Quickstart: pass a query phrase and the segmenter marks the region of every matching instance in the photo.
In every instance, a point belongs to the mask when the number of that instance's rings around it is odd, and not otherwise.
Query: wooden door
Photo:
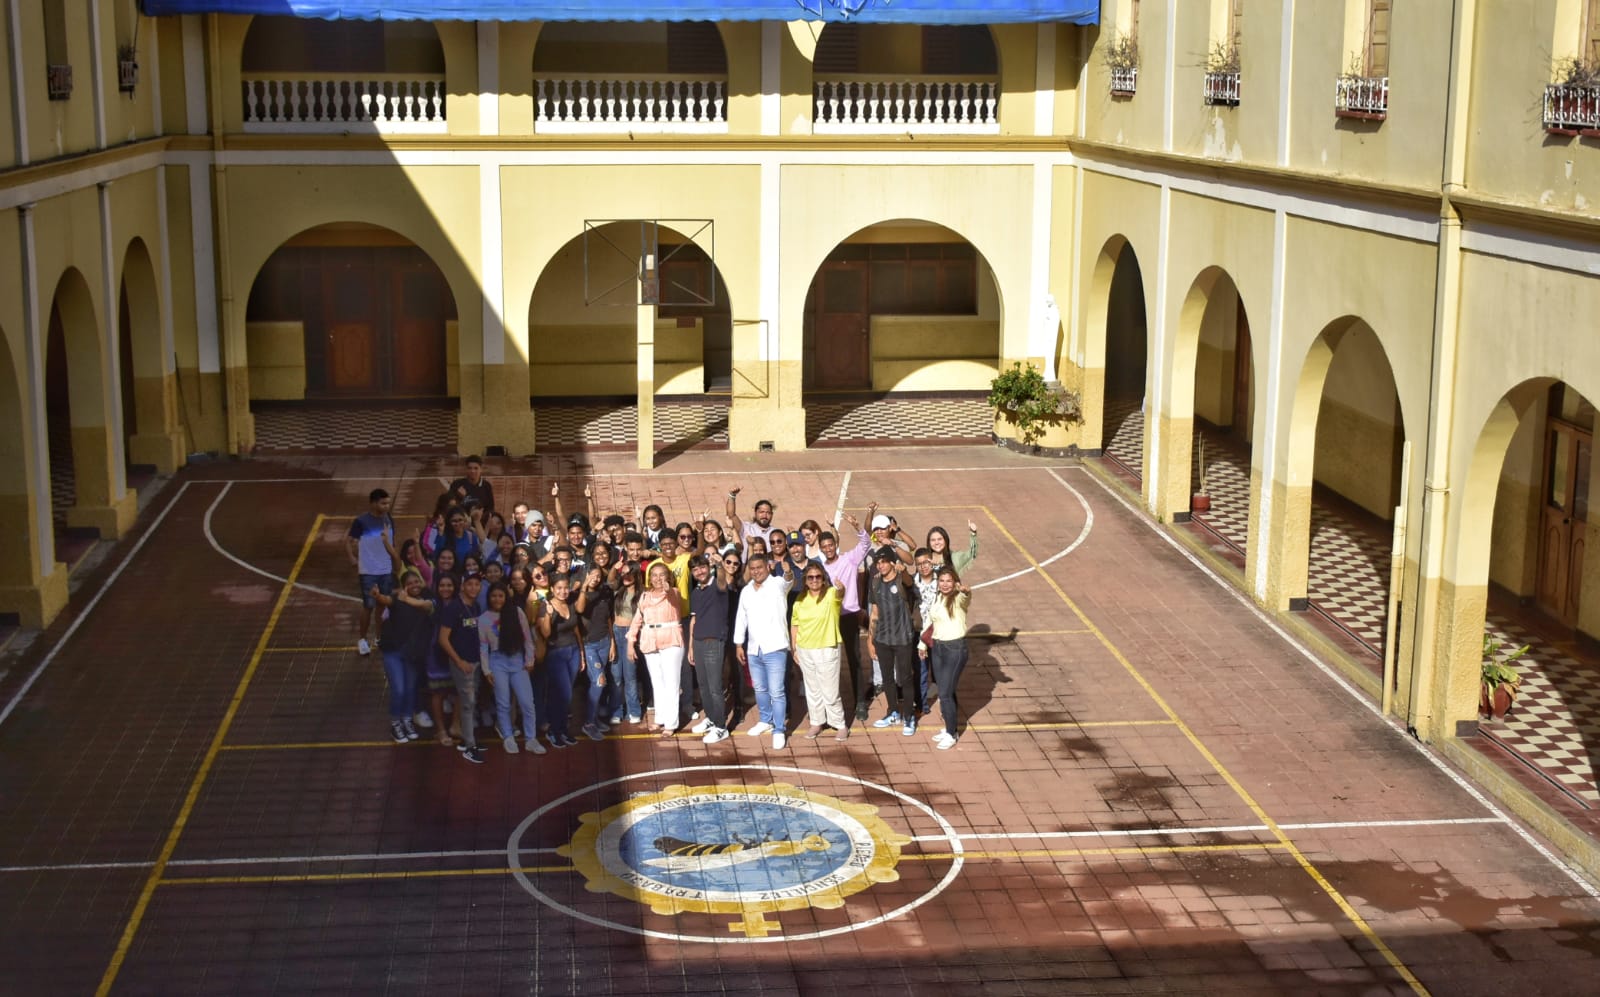
[[[436,270],[427,264],[396,266],[391,273],[392,377],[393,392],[402,395],[440,395],[446,391],[446,350],[440,280]]]
[[[356,393],[371,392],[376,389],[375,374],[376,369],[375,356],[376,336],[374,326],[369,323],[346,322],[329,325],[327,361],[328,385],[330,391]]]
[[[814,361],[815,385],[818,389],[841,390],[870,389],[871,383],[867,265],[863,262],[829,262],[818,273],[817,307],[814,330]]]
[[[333,394],[374,394],[381,388],[378,358],[379,303],[374,269],[369,259],[349,257],[325,264],[322,270],[322,326],[325,338],[326,389]]]
[[[1587,503],[1592,447],[1592,434],[1566,422],[1551,419],[1547,425],[1543,500],[1540,521],[1537,601],[1541,607],[1568,625],[1576,626],[1580,601],[1587,514]]]

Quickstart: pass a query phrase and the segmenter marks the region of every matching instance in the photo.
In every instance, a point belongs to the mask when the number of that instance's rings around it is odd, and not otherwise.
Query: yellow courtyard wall
[[[36,162],[94,148],[94,100],[91,71],[91,42],[87,4],[63,3],[67,57],[73,69],[73,90],[69,99],[48,101],[45,85],[47,60],[42,3],[19,4],[22,59],[22,77],[25,83],[26,112],[30,158]]]
[[[1169,73],[1177,73],[1178,68],[1166,62],[1166,38],[1169,19],[1176,15],[1168,3],[1141,2],[1138,41],[1140,52],[1136,94],[1130,98],[1113,98],[1109,93],[1110,71],[1105,62],[1106,48],[1110,43],[1117,7],[1133,0],[1108,0],[1102,4],[1102,23],[1090,60],[1085,91],[1079,98],[1087,103],[1085,137],[1093,141],[1144,149],[1162,149],[1164,91]],[[1180,105],[1189,100],[1199,104],[1199,79],[1195,76],[1192,89],[1186,93],[1174,90],[1174,103]],[[1184,64],[1195,60],[1180,49],[1179,62]],[[1174,84],[1185,83],[1190,74],[1184,72],[1175,77]],[[1068,134],[1077,130],[1074,120]]]
[[[6,71],[0,72],[0,169],[6,169],[18,164],[18,152],[15,139],[16,129],[13,107],[13,77],[8,66]]]

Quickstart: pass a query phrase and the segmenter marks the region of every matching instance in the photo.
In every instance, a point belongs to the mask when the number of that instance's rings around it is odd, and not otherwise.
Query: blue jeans
[[[748,654],[747,658],[755,694],[759,720],[772,725],[778,731],[786,730],[787,706],[785,686],[788,654],[786,649],[777,649],[755,654]]]
[[[544,700],[547,711],[543,719],[551,732],[565,734],[569,732],[571,704],[575,684],[580,664],[580,649],[577,644],[547,648],[544,674],[546,683]]]
[[[389,689],[389,712],[392,720],[409,719],[415,711],[415,678],[417,670],[414,664],[399,652],[383,651],[381,655],[383,666]]]
[[[627,626],[615,626],[614,633],[617,649],[617,657],[610,667],[610,681],[608,701],[612,712],[612,719],[620,722],[624,712],[630,717],[643,717],[643,708],[639,685],[638,660],[628,654]]]
[[[584,644],[585,671],[588,682],[588,703],[585,718],[586,725],[595,723],[600,714],[601,705],[609,686],[602,684],[601,680],[607,673],[607,658],[610,652],[611,640],[609,636],[604,639]]]
[[[494,681],[493,685],[499,729],[504,737],[514,734],[511,716],[512,697],[515,696],[522,714],[524,737],[530,741],[536,737],[536,718],[533,700],[531,679],[523,664],[522,656],[490,651],[489,665]],[[464,715],[461,720],[463,728],[472,720]]]

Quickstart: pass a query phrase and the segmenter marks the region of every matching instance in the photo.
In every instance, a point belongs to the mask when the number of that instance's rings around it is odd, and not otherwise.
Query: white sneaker
[[[783,732],[774,732],[772,739],[772,747],[775,749],[781,749],[785,747],[787,738]]]
[[[755,724],[745,732],[749,736],[760,736],[774,730],[773,725],[763,721]]]
[[[932,742],[937,750],[948,750],[954,747],[957,740],[946,732],[942,730],[933,737]]]
[[[702,738],[703,743],[708,745],[717,743],[728,738],[729,734],[728,729],[712,727]]]
[[[693,725],[690,732],[693,734],[703,734],[712,729],[712,721],[707,717],[702,717],[698,722]]]
[[[357,649],[358,654],[362,656],[370,655],[371,650],[371,646],[366,638],[363,637],[358,640]]]
[[[546,754],[547,750],[544,745],[540,743],[537,737],[525,740],[525,747],[527,751],[535,755],[542,755]]]
[[[428,713],[424,711],[418,711],[414,716],[414,722],[417,727],[424,729],[430,729],[434,727],[434,722]]]
[[[519,747],[514,737],[505,737],[502,742],[504,751],[508,754],[514,754],[519,752]]]

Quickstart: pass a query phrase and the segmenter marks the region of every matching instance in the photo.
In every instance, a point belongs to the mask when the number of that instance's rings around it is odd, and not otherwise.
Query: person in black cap
[[[821,564],[821,560],[810,557],[807,552],[807,541],[799,530],[787,532],[785,539],[786,545],[778,571],[789,579],[791,585],[790,592],[791,602],[804,593],[803,578],[805,570],[810,564]]]
[[[874,554],[873,573],[868,584],[869,612],[868,651],[880,663],[890,713],[872,724],[882,729],[901,723],[905,737],[914,735],[922,709],[917,658],[914,649],[920,631],[915,586],[904,570],[897,549],[884,544]]]

